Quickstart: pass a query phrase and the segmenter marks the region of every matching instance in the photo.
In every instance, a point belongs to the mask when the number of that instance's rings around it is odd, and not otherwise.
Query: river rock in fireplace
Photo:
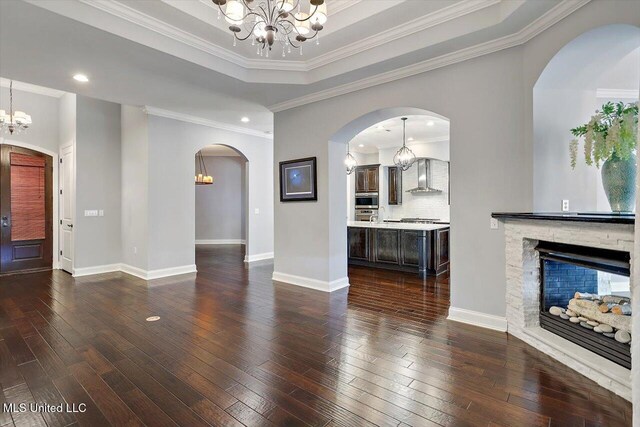
[[[629,344],[631,340],[631,320],[630,311],[620,309],[613,312],[608,306],[606,311],[601,307],[606,304],[611,304],[617,307],[621,307],[629,305],[630,299],[626,297],[620,297],[612,295],[600,296],[593,294],[576,292],[575,297],[570,300],[566,309],[558,306],[553,306],[548,309],[549,314],[579,325],[586,329],[590,330],[624,344]]]

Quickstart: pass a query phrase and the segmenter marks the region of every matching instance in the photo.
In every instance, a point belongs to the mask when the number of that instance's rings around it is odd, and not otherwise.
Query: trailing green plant
[[[572,169],[576,166],[579,142],[579,138],[584,138],[584,151],[585,161],[588,166],[594,164],[599,168],[601,163],[611,157],[622,159],[628,159],[636,149],[638,126],[638,103],[626,104],[622,102],[615,103],[607,102],[591,118],[589,122],[570,130],[575,138],[570,144],[571,162]]]

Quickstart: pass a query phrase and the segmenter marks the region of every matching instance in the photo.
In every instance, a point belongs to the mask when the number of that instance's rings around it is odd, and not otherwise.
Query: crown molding
[[[66,92],[58,90],[40,86],[22,82],[13,80],[13,89],[21,91],[28,92],[41,95],[58,98],[62,97]],[[6,88],[8,89],[10,85],[10,79],[0,78],[0,87]]]
[[[217,45],[174,26],[164,21],[160,20],[117,1],[93,0],[78,0],[79,2],[92,7],[166,37],[175,41],[212,55],[223,60],[247,69],[258,69],[292,71],[307,71],[306,65],[300,61],[257,59],[248,59],[241,55],[230,50]]]
[[[116,17],[122,19],[175,41],[216,57],[247,70],[264,70],[306,73],[329,64],[349,57],[363,51],[373,49],[402,38],[410,36],[430,28],[495,5],[505,0],[473,0],[461,1],[397,26],[338,49],[309,59],[301,61],[248,58],[231,50],[218,45],[135,9],[118,1],[112,0],[76,0],[85,5],[90,6]],[[337,13],[353,6],[363,0],[355,0],[350,3],[345,3],[338,10],[332,13]],[[199,0],[210,7],[214,7],[209,0]],[[248,81],[254,81],[237,75],[233,76]]]
[[[416,18],[403,24],[378,33],[360,40],[349,45],[334,50],[325,54],[317,56],[306,61],[306,64],[309,71],[328,64],[383,45],[402,38],[410,36],[436,26],[497,4],[501,3],[501,0],[471,0],[466,2],[459,2],[441,9],[429,14]]]
[[[599,98],[613,99],[617,99],[638,100],[639,96],[639,91],[634,89],[614,89],[598,88],[596,91],[596,97]]]
[[[209,127],[221,130],[267,139],[272,140],[274,135],[264,133],[264,132],[224,123],[172,111],[149,106],[143,106],[143,112],[150,115],[177,120],[185,122]]]
[[[542,32],[588,3],[591,0],[565,0],[518,32],[513,34],[433,58],[394,70],[310,94],[290,100],[268,106],[271,111],[278,112],[372,87],[437,69],[524,44]]]

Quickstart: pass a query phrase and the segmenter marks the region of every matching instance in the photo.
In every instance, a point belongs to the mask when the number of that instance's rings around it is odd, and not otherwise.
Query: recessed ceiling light
[[[241,120],[241,122],[246,123],[247,123],[251,120],[247,117],[242,117]]]
[[[88,77],[86,75],[82,74],[75,74],[73,77],[73,79],[79,82],[85,83],[89,81]]]
[[[364,144],[360,144],[358,145],[360,148],[364,147]]]
[[[377,125],[376,129],[377,128],[378,130],[382,130],[385,128],[381,125]]]
[[[434,126],[434,122],[432,121],[428,121],[427,124],[427,126]]]

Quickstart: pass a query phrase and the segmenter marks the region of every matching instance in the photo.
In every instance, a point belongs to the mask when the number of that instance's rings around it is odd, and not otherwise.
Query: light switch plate
[[[254,210],[254,214],[258,215],[259,213],[260,215],[260,211],[259,208],[255,208]]]
[[[562,202],[562,211],[564,212],[568,212],[569,210],[569,200],[567,199],[563,199]]]
[[[104,210],[99,210],[99,216],[102,217],[104,216]]]
[[[492,217],[490,220],[490,228],[493,229],[497,229],[499,228],[499,224],[498,219]]]
[[[98,215],[98,210],[85,210],[84,212],[84,216],[87,217],[97,217]]]

